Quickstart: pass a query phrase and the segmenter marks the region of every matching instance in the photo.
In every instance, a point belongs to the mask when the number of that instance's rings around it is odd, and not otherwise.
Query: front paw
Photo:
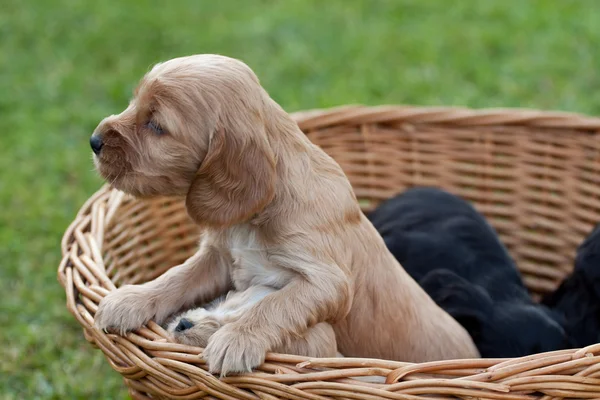
[[[126,285],[110,293],[102,299],[94,318],[94,323],[97,328],[104,330],[111,330],[116,331],[123,335],[128,331],[134,330],[139,328],[155,317],[156,313],[155,301],[153,300],[147,287],[136,285]]]
[[[228,374],[249,372],[263,363],[268,350],[268,346],[265,340],[257,335],[252,334],[237,328],[232,325],[226,325],[215,333],[209,340],[206,348],[203,354],[204,358],[208,363],[210,373],[219,373],[222,378]]]

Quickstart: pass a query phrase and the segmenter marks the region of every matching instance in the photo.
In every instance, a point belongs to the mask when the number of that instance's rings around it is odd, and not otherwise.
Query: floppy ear
[[[251,127],[256,131],[235,132],[222,128],[216,130],[210,141],[208,151],[187,194],[186,205],[189,215],[197,224],[218,227],[224,227],[245,221],[263,209],[274,198],[275,176],[275,158],[262,127]]]
[[[442,269],[436,269],[427,274],[419,283],[422,287],[438,305],[462,325],[475,340],[477,340],[483,326],[490,321],[493,313],[493,304],[488,294],[481,288],[473,284],[451,271]]]

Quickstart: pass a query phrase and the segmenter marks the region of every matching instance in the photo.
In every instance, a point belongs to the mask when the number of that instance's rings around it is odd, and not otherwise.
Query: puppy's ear
[[[274,198],[275,176],[275,158],[263,128],[258,124],[238,132],[222,127],[216,130],[210,140],[208,151],[187,194],[186,205],[189,214],[197,224],[215,227],[224,227],[245,221],[263,209]]]
[[[473,284],[451,271],[442,269],[436,269],[427,274],[419,283],[423,288],[437,304],[461,324],[469,333],[476,342],[485,324],[488,324],[493,314],[493,304],[491,299],[487,293],[480,287]]]

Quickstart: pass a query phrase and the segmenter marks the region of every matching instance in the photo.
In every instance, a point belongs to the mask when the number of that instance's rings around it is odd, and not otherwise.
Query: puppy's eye
[[[154,121],[150,120],[146,125],[146,126],[157,134],[163,134],[164,132],[163,128],[157,123]]]

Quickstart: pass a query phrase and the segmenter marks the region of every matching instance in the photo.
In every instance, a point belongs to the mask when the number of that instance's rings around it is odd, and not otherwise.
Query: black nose
[[[94,153],[97,155],[99,154],[103,146],[103,143],[102,139],[100,135],[92,135],[90,139],[90,145]]]
[[[180,332],[184,331],[193,327],[193,323],[187,319],[183,318],[179,321],[179,322],[175,329],[176,332]]]

